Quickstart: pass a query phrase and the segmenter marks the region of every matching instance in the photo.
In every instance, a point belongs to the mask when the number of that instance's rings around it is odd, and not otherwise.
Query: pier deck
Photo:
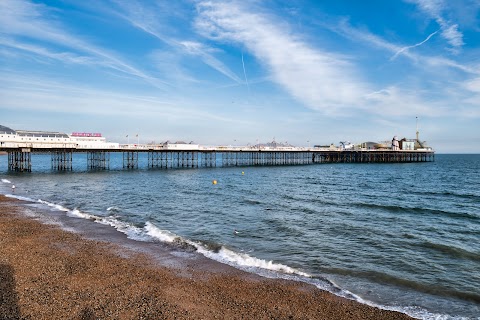
[[[110,162],[110,153],[123,153],[123,168],[138,168],[139,153],[148,153],[148,168],[197,168],[206,167],[255,166],[304,165],[313,164],[336,163],[390,163],[429,162],[434,161],[434,150],[395,150],[385,149],[371,150],[361,149],[347,150],[320,148],[288,147],[273,148],[269,147],[237,147],[229,146],[207,147],[201,146],[191,147],[187,145],[182,148],[177,147],[169,148],[162,145],[120,145],[114,148],[79,148],[73,144],[56,145],[28,143],[30,144],[13,144],[0,146],[0,151],[8,152],[8,170],[32,172],[31,154],[50,154],[52,161],[52,170],[63,171],[72,170],[73,155],[79,153],[87,153],[87,169],[108,169]]]

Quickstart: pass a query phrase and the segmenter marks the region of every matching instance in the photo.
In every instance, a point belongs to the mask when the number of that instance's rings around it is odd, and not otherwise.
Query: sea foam
[[[180,238],[178,236],[166,230],[163,230],[157,227],[153,224],[149,222],[146,222],[144,229],[145,229],[147,235],[153,238],[154,239],[161,240],[159,241],[170,243],[174,242],[176,238]]]
[[[245,253],[239,253],[222,246],[218,249],[209,249],[207,245],[203,243],[185,239],[167,230],[162,229],[150,222],[146,222],[144,228],[136,227],[129,223],[121,221],[112,216],[106,217],[102,217],[83,212],[76,208],[71,210],[58,204],[53,203],[40,199],[36,200],[26,197],[8,194],[5,196],[20,200],[39,203],[47,206],[55,210],[65,212],[68,216],[78,218],[91,220],[95,222],[113,227],[118,231],[126,234],[128,238],[139,241],[150,241],[155,240],[167,243],[185,243],[195,248],[197,252],[208,258],[248,272],[252,272],[267,277],[272,277],[305,282],[312,284],[320,289],[328,291],[345,298],[358,301],[358,302],[386,310],[397,311],[419,319],[466,319],[461,317],[453,317],[440,314],[434,314],[422,308],[414,306],[406,306],[401,307],[380,305],[364,299],[346,290],[342,289],[329,280],[313,277],[309,274],[288,266],[278,263],[253,257]],[[106,211],[112,211],[113,207],[111,209]]]
[[[23,201],[32,202],[37,202],[36,200],[26,197],[17,195],[9,194],[5,194],[6,197],[12,198]]]
[[[245,270],[256,269],[261,269],[288,274],[293,274],[305,277],[312,277],[308,274],[282,264],[276,263],[272,261],[265,260],[253,257],[245,253],[239,253],[222,246],[220,246],[219,250],[211,250],[203,243],[181,238],[181,237],[169,231],[160,229],[151,222],[147,222],[144,228],[147,234],[154,239],[164,242],[170,243],[177,242],[183,242],[196,248],[198,252],[206,257],[216,261],[236,267],[240,267]]]
[[[299,275],[305,277],[310,277],[312,276],[306,273],[287,266],[282,264],[276,263],[272,261],[257,258],[249,255],[245,253],[239,253],[222,246],[218,252],[214,251],[208,250],[202,245],[197,245],[198,252],[202,253],[205,256],[214,260],[236,267],[240,266],[249,269],[263,269],[282,273]]]
[[[40,199],[36,202],[38,202],[54,209],[65,212],[69,212],[70,210],[58,204],[53,203]]]
[[[108,207],[106,210],[110,212],[115,212],[119,211],[119,208],[114,206],[110,206],[112,207]]]
[[[248,271],[254,271],[251,269],[262,269],[287,274],[292,274],[309,278],[311,275],[282,264],[253,257],[245,253],[236,252],[221,245],[219,250],[211,250],[204,244],[183,238],[169,231],[159,228],[151,222],[146,222],[144,227],[140,228],[119,220],[112,216],[108,217],[101,217],[86,213],[76,209],[70,210],[60,205],[39,199],[38,202],[54,209],[65,212],[68,216],[77,218],[88,219],[106,225],[112,226],[117,230],[125,234],[132,239],[142,241],[148,241],[155,240],[167,243],[182,242],[196,248],[198,252],[206,257],[219,262]],[[9,195],[10,197],[32,202],[33,200],[25,197]]]
[[[12,183],[10,180],[6,179],[1,179],[2,184],[3,183],[10,184]]]

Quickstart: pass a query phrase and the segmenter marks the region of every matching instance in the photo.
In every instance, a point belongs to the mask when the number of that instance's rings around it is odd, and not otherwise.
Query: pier
[[[51,169],[57,171],[72,171],[72,165],[74,154],[82,153],[87,154],[86,168],[108,170],[110,165],[110,154],[120,152],[123,156],[123,169],[137,169],[139,165],[139,154],[147,154],[147,164],[148,168],[172,169],[177,168],[195,168],[249,166],[277,166],[300,165],[344,163],[396,163],[429,162],[434,161],[435,153],[431,150],[367,150],[361,149],[355,150],[335,150],[316,148],[292,147],[269,148],[247,147],[199,147],[194,150],[177,146],[170,148],[166,146],[138,145],[119,145],[118,148],[88,149],[69,146],[62,148],[56,146],[48,147],[44,144],[37,148],[33,143],[29,147],[21,146],[12,147],[0,146],[0,151],[8,152],[8,170],[22,172],[32,172],[32,154],[51,154]]]
[[[158,168],[162,169],[185,168],[229,167],[238,166],[276,166],[345,163],[390,163],[429,162],[434,161],[434,152],[431,148],[427,148],[419,141],[417,132],[417,143],[404,139],[401,144],[393,138],[392,148],[381,147],[369,148],[342,143],[341,147],[330,146],[326,147],[315,146],[311,148],[279,145],[275,143],[267,146],[258,145],[254,146],[202,146],[197,144],[180,142],[172,143],[168,142],[161,144],[122,144],[108,141],[99,133],[76,132],[70,135],[58,132],[15,130],[0,125],[0,152],[8,153],[8,167],[9,171],[26,172],[32,172],[32,154],[51,154],[51,169],[55,171],[73,171],[73,159],[75,154],[86,154],[86,168],[93,170],[108,170],[110,166],[110,155],[121,153],[123,168],[128,169],[139,169],[139,155],[147,156],[147,168]]]

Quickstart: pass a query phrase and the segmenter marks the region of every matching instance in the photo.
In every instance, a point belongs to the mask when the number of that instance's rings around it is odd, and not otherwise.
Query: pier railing
[[[434,161],[434,151],[429,149],[414,150],[366,149],[355,149],[343,150],[339,148],[275,147],[241,146],[204,146],[183,144],[179,145],[171,144],[167,145],[135,144],[95,144],[80,146],[74,143],[7,143],[3,142],[0,146],[0,151],[8,152],[8,169],[14,171],[32,171],[32,161],[31,154],[40,153],[47,153],[51,154],[52,170],[65,171],[72,170],[73,154],[78,153],[87,153],[87,169],[108,169],[110,165],[110,153],[123,153],[123,168],[139,168],[139,153],[148,153],[148,168],[185,168],[245,166],[265,166],[298,165],[333,163],[386,163],[427,162]]]

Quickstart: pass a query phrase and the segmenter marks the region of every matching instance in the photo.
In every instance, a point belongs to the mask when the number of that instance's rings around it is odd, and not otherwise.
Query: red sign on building
[[[76,137],[102,137],[102,134],[100,133],[94,133],[78,132],[73,132],[71,135],[71,136]]]

